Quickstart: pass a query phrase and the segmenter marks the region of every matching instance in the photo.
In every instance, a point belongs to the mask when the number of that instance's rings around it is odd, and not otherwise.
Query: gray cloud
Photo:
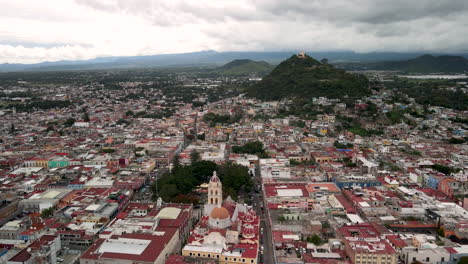
[[[0,0],[3,4],[0,13],[0,54],[7,54],[10,61],[14,59],[31,61],[41,59],[52,54],[54,58],[63,56],[88,58],[98,56],[148,54],[183,52],[211,49],[222,51],[235,50],[318,50],[352,50],[360,52],[385,51],[413,51],[456,52],[467,51],[468,39],[465,35],[468,24],[468,0],[286,0],[199,0],[195,1],[181,0],[42,0],[49,3],[40,5],[34,0],[17,1],[13,0]],[[40,48],[40,58],[34,48]],[[0,61],[5,62],[6,55]],[[34,8],[28,5],[35,4]]]

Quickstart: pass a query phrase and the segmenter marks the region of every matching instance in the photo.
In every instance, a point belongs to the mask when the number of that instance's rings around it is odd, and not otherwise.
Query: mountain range
[[[411,73],[457,73],[468,72],[468,60],[461,56],[452,56],[446,55],[438,56],[434,56],[426,54],[412,59],[400,61],[389,61],[378,63],[370,63],[366,65],[371,69],[380,70],[391,70],[404,72]]]
[[[54,62],[45,62],[33,64],[0,64],[0,72],[25,71],[52,71],[75,70],[125,69],[130,68],[163,67],[192,66],[199,66],[216,67],[234,60],[247,59],[257,61],[264,61],[270,64],[277,64],[298,52],[294,51],[268,52],[228,52],[202,51],[200,52],[139,56],[117,57],[103,57],[87,60],[58,61]],[[331,52],[307,52],[315,58],[319,60],[326,58],[332,63],[372,63],[386,61],[397,61],[408,60],[425,54],[417,53],[377,52],[371,53],[358,53],[350,51],[335,51]],[[457,54],[459,55],[468,58],[468,54]]]

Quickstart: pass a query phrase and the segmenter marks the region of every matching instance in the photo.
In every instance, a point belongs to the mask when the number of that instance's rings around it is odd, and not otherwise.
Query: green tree
[[[47,218],[51,217],[54,213],[54,208],[52,207],[48,207],[50,208],[43,209],[41,213],[41,217],[43,218]]]
[[[191,158],[191,163],[192,165],[197,162],[201,159],[200,154],[198,151],[194,150],[193,149],[190,156]]]
[[[461,257],[457,264],[468,264],[468,256],[463,256],[465,257]]]
[[[312,243],[315,245],[320,245],[322,243],[322,239],[316,234],[315,234],[312,236],[307,238],[307,242]]]
[[[70,127],[74,125],[72,124],[74,124],[76,120],[73,118],[68,118],[64,123],[65,128],[66,127]]]
[[[16,131],[15,127],[13,123],[11,123],[10,128],[10,134],[12,134]]]
[[[461,144],[465,142],[465,141],[464,139],[456,138],[450,138],[449,141],[450,144]]]
[[[86,111],[83,115],[83,121],[85,122],[89,122],[90,120],[89,115]]]

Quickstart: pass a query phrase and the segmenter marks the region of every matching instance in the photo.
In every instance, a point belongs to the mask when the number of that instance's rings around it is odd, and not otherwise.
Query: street
[[[260,236],[262,237],[260,245],[261,249],[263,246],[263,255],[262,253],[263,259],[259,263],[271,264],[275,264],[274,251],[273,244],[271,234],[271,227],[268,215],[266,206],[264,205],[263,196],[263,191],[260,189],[258,193],[254,193],[253,205],[255,210],[260,217]],[[258,172],[254,178],[254,182],[255,186],[261,186],[261,182]]]

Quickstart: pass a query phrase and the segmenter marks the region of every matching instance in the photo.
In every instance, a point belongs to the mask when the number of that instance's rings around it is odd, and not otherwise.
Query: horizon
[[[460,0],[445,2],[426,0],[407,2],[400,0],[391,2],[366,0],[348,1],[334,0],[321,3],[297,0],[287,2],[259,0],[223,1],[206,0],[193,2],[183,0],[171,1],[144,0],[140,1],[97,0],[64,0],[26,1],[1,0],[0,21],[0,63],[23,64],[69,60],[86,60],[104,57],[122,57],[189,53],[198,51],[213,50],[220,52],[268,52],[298,50],[314,50],[318,52],[351,51],[358,53],[387,52],[410,53],[445,53],[450,54],[467,52],[468,39],[462,37],[468,13],[468,2]]]
[[[289,53],[292,55],[296,54],[301,51],[296,50],[284,51],[286,50],[280,51],[273,50],[271,51],[253,51],[249,50],[243,51],[227,51],[205,50],[198,51],[173,53],[147,54],[148,55],[109,56],[95,57],[87,59],[75,59],[77,60],[69,59],[58,60],[52,61],[41,61],[33,63],[0,63],[0,65],[31,65],[49,63],[72,62],[81,62],[90,61],[92,64],[100,62],[93,62],[93,60],[111,58],[119,59],[120,58],[124,58],[160,56],[175,56],[180,55],[199,54],[203,53],[212,54],[216,53],[220,54],[225,53],[256,53],[260,54],[275,53],[281,54],[282,53]],[[328,51],[303,51],[309,56],[313,57],[314,53],[318,54],[329,53],[331,54],[336,53],[347,53],[359,55],[384,54],[400,54],[421,56],[425,56],[427,55],[436,57],[441,56],[468,56],[468,52],[439,52],[417,51],[409,52],[411,51],[404,52],[382,51],[360,52],[349,50],[332,50]],[[250,58],[239,58],[232,60],[248,59]]]

